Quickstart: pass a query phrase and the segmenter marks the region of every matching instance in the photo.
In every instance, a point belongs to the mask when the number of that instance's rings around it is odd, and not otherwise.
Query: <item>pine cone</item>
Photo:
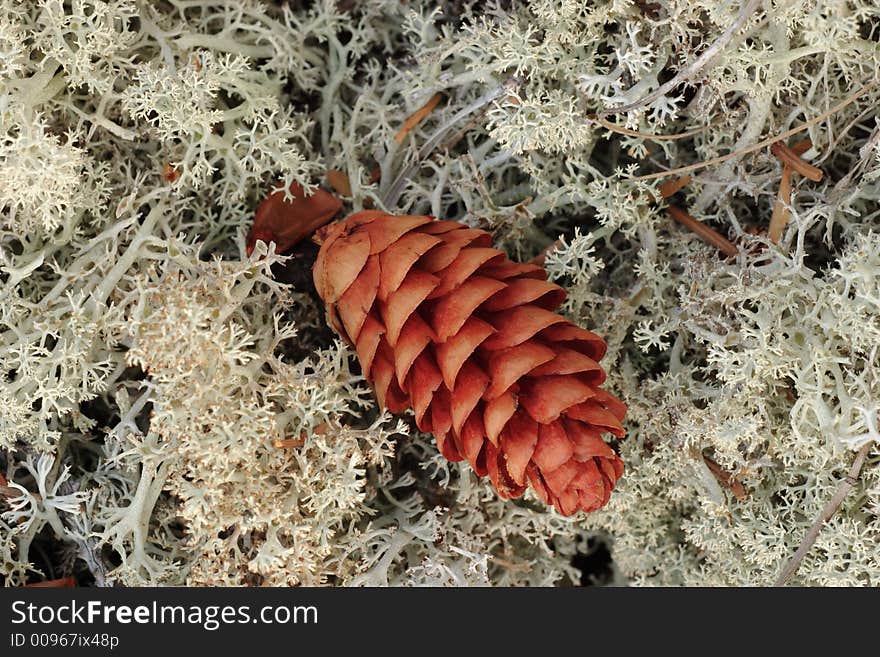
[[[329,323],[356,349],[365,376],[373,385],[380,404],[397,414],[412,407],[419,430],[433,432],[442,455],[455,462],[466,458],[481,477],[487,474],[502,497],[519,497],[530,484],[540,497],[566,515],[603,507],[623,469],[622,461],[600,435],[606,432],[623,437],[624,404],[599,387],[606,375],[598,363],[607,348],[602,338],[576,326],[554,312],[566,296],[562,288],[547,281],[545,271],[537,265],[515,263],[492,247],[489,233],[450,221],[436,221],[427,216],[395,216],[379,211],[361,211],[329,227],[313,270],[317,292],[325,301]]]

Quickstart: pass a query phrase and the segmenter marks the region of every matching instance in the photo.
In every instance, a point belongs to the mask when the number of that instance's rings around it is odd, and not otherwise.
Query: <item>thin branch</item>
[[[661,172],[639,176],[627,179],[630,182],[644,181],[687,173],[718,164],[759,150],[780,140],[786,140],[790,137],[801,132],[834,114],[853,102],[870,89],[876,86],[879,82],[875,80],[866,85],[830,109],[799,126],[791,129],[779,135],[769,137],[749,147],[694,164]]]
[[[841,482],[834,496],[825,506],[807,533],[796,552],[775,581],[774,586],[783,586],[787,584],[797,571],[802,561],[813,545],[826,522],[830,520],[848,494],[858,481],[858,477],[869,452],[873,446],[873,442],[869,442],[860,449],[855,458],[847,476]]]
[[[591,115],[586,118],[597,121],[601,125],[610,131],[620,134],[647,139],[655,141],[672,141],[687,138],[704,132],[714,125],[725,119],[727,117],[721,117],[717,118],[710,124],[679,133],[667,135],[660,135],[634,130],[620,126],[600,116]]]
[[[639,100],[621,107],[605,110],[599,113],[599,117],[631,111],[649,104],[698,72],[727,45],[755,11],[762,0],[751,0],[743,7],[735,20],[715,42],[687,67],[681,71],[670,80]]]
[[[306,431],[302,431],[299,436],[289,436],[283,439],[276,439],[273,443],[274,447],[281,449],[285,449],[298,448],[303,446],[309,437],[309,435],[326,435],[329,429],[329,425],[325,422],[318,425],[310,432]]]
[[[790,213],[792,190],[792,172],[797,171],[813,180],[820,181],[824,173],[819,169],[805,162],[800,156],[812,147],[811,139],[807,138],[787,148],[782,142],[777,142],[771,145],[771,151],[783,164],[783,170],[777,195],[767,233],[769,239],[775,244],[779,242],[790,217]]]
[[[394,140],[396,144],[401,145],[405,140],[408,134],[433,112],[434,109],[442,98],[442,93],[437,92],[423,105],[407,118],[403,125],[394,136]],[[369,181],[371,185],[377,182],[381,179],[381,165],[378,165],[371,171]],[[351,196],[350,192],[347,196]]]

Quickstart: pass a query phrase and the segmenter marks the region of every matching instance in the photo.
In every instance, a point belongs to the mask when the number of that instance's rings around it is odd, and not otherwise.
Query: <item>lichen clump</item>
[[[0,0],[0,580],[12,586],[73,575],[80,584],[546,585],[588,581],[657,585],[771,585],[849,469],[856,452],[880,439],[880,122],[880,9],[870,0],[744,2],[519,0],[510,2],[272,1]],[[412,420],[381,414],[349,348],[336,341],[307,282],[313,254],[305,244],[283,258],[262,241],[247,255],[245,239],[257,205],[273,186],[309,188],[334,184],[348,214],[366,208],[454,219],[491,232],[496,246],[522,262],[543,252],[550,277],[566,289],[565,317],[608,341],[606,387],[628,405],[627,438],[618,448],[627,470],[606,508],[565,519],[532,494],[505,501],[467,468],[447,462]],[[804,559],[793,581],[802,585],[880,584],[880,456],[872,448],[853,487]],[[810,140],[799,156],[824,174],[818,182],[794,174],[790,194],[780,194],[783,165],[761,141],[806,126],[785,142]],[[667,203],[678,205],[736,246],[730,258],[670,218]],[[659,180],[636,177],[707,161],[672,199],[664,199]],[[609,549],[609,569],[581,572],[589,553]],[[766,230],[779,203],[788,217],[778,239]],[[440,99],[415,122],[406,120],[438,94]]]

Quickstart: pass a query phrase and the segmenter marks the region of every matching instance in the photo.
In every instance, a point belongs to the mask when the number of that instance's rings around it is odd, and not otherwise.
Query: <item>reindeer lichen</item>
[[[857,451],[880,440],[880,118],[880,10],[874,0],[637,0],[390,1],[0,0],[0,578],[10,587],[72,574],[83,584],[551,585],[591,578],[577,566],[597,540],[609,546],[614,571],[602,581],[651,585],[771,585],[846,475]],[[568,290],[565,314],[608,340],[608,387],[628,404],[627,437],[618,446],[627,468],[608,507],[593,515],[562,518],[532,496],[507,502],[465,468],[446,462],[409,419],[380,414],[349,350],[334,342],[308,284],[309,248],[281,257],[261,243],[248,258],[244,241],[256,206],[272,187],[327,185],[344,180],[345,212],[371,207],[454,219],[492,231],[498,246],[522,261],[544,252],[548,274]],[[793,581],[803,585],[877,585],[880,580],[880,456],[872,448],[854,486],[803,560]],[[807,140],[799,156],[824,174],[818,182],[795,174],[790,195],[779,194],[783,163],[759,142],[795,130],[787,145]],[[730,258],[669,217],[668,203],[680,207],[734,244]],[[690,166],[691,180],[669,200],[648,175]],[[778,238],[766,232],[778,203],[789,218]],[[439,101],[403,134],[404,122],[438,93]]]

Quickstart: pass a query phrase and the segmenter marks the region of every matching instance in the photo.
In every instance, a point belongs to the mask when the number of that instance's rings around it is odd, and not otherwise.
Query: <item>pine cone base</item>
[[[378,211],[362,211],[329,228],[313,270],[316,289],[325,302],[329,324],[356,349],[365,377],[373,385],[380,404],[396,414],[412,407],[419,430],[433,433],[442,454],[451,461],[467,460],[480,477],[488,475],[501,497],[519,497],[530,485],[540,498],[566,515],[603,507],[623,472],[623,463],[602,436],[605,432],[623,438],[624,404],[600,387],[606,376],[599,363],[607,347],[599,336],[576,326],[555,312],[566,296],[563,289],[547,281],[545,271],[537,265],[514,263],[492,246],[490,234],[453,221],[437,221],[427,216],[397,216]]]

